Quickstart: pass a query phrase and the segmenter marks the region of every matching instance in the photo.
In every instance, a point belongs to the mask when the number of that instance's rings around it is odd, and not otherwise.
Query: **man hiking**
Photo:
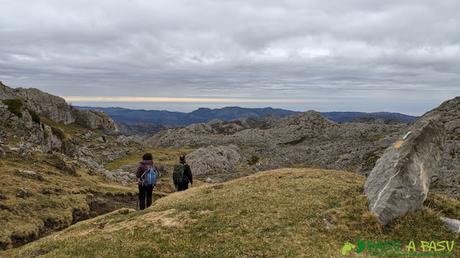
[[[182,191],[188,189],[188,187],[189,181],[192,186],[193,184],[193,180],[192,173],[190,167],[186,162],[186,158],[184,154],[183,154],[179,156],[180,162],[180,163],[175,165],[174,167],[173,174],[173,178],[174,184],[177,190],[178,191]]]
[[[142,210],[151,206],[152,202],[152,195],[153,189],[156,184],[156,180],[158,175],[157,169],[153,162],[153,157],[151,153],[147,153],[143,155],[142,160],[137,168],[136,175],[138,179],[139,197],[139,209]]]

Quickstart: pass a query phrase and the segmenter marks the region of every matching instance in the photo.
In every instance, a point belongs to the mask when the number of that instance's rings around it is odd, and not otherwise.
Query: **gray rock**
[[[77,169],[75,164],[73,163],[67,162],[65,156],[61,154],[57,153],[54,153],[48,157],[50,161],[53,165],[54,166],[65,173],[73,176],[77,176]]]
[[[201,147],[225,145],[235,145],[240,147],[242,157],[256,157],[260,160],[257,165],[249,159],[247,165],[252,166],[251,170],[258,171],[298,165],[346,170],[367,173],[373,168],[376,161],[387,147],[399,136],[401,130],[408,127],[403,124],[393,125],[356,123],[336,124],[323,117],[318,112],[309,111],[304,113],[276,120],[271,120],[261,124],[245,121],[225,122],[229,124],[235,123],[230,128],[220,121],[212,121],[206,124],[196,124],[181,128],[165,130],[149,138],[146,142],[158,147]]]
[[[460,221],[455,219],[445,218],[447,217],[441,217],[440,219],[449,230],[455,233],[460,235]]]
[[[75,122],[84,127],[92,129],[99,129],[107,133],[116,133],[119,131],[118,127],[114,121],[104,113],[100,111],[92,110],[74,110],[73,113],[76,118]]]
[[[201,177],[205,176],[226,173],[231,173],[236,171],[236,167],[241,161],[240,149],[234,145],[230,145],[228,146],[218,146],[216,147],[212,146],[205,148],[201,148],[192,152],[186,156],[187,161],[190,166],[192,171],[195,176]]]
[[[410,133],[407,134],[388,148],[379,160],[367,179],[364,189],[369,201],[369,209],[378,219],[382,224],[386,225],[395,219],[405,215],[408,212],[420,209],[428,193],[432,176],[436,175],[439,168],[445,141],[445,134],[443,125],[437,119],[430,117],[424,117],[416,122],[410,129]]]
[[[30,170],[19,169],[15,171],[17,172],[16,173],[21,176],[27,178],[34,179],[39,181],[43,181],[44,179],[42,175],[34,171]]]
[[[66,102],[63,98],[46,93],[34,88],[27,89],[19,88],[14,90],[17,96],[24,100],[25,105],[30,109],[43,116],[45,116],[54,121],[66,124],[70,124],[76,120],[72,114],[72,109]]]

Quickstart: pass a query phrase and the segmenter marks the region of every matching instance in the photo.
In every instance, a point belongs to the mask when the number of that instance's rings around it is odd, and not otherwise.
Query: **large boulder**
[[[382,157],[377,161],[376,165],[369,175],[365,184],[365,192],[369,201],[369,209],[378,219],[382,224],[386,225],[395,219],[405,215],[408,212],[420,209],[427,195],[430,185],[432,176],[434,176],[438,173],[443,151],[445,139],[445,133],[443,125],[436,117],[428,116],[417,121],[402,138],[386,149]]]
[[[187,160],[192,170],[193,174],[199,177],[214,175],[219,174],[231,173],[236,171],[236,167],[241,161],[240,149],[232,144],[228,146],[212,146],[204,148],[201,148],[187,155]]]

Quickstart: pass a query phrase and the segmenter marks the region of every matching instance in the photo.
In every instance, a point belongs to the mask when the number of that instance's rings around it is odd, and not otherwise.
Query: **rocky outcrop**
[[[428,193],[432,177],[436,175],[438,171],[444,147],[445,135],[443,124],[435,117],[431,116],[426,116],[416,122],[401,139],[397,141],[387,149],[367,178],[364,189],[369,201],[369,209],[378,219],[381,223],[385,225],[397,218],[404,216],[406,213],[420,209]]]
[[[31,110],[42,116],[46,117],[56,122],[61,123],[68,124],[73,123],[75,119],[72,113],[72,107],[67,104],[63,98],[46,93],[37,89],[31,88],[29,89],[19,88],[15,90],[16,96],[23,100],[26,106]]]
[[[63,98],[49,94],[40,90],[32,88],[27,89],[23,88],[19,88],[13,89],[5,85],[0,82],[0,99],[17,99],[21,100],[25,110],[29,113],[33,113],[37,115],[45,117],[57,123],[69,124],[76,123],[84,127],[91,129],[98,129],[102,130],[106,133],[116,133],[119,131],[115,122],[103,112],[92,110],[78,110],[67,104]]]
[[[92,129],[99,129],[107,133],[115,133],[119,131],[117,126],[115,122],[103,112],[94,110],[74,110],[75,118],[76,116],[75,122],[80,125],[87,128]]]
[[[204,124],[196,124],[182,128],[166,130],[155,135],[148,140],[153,146],[162,147],[204,147],[212,145],[235,145],[239,147],[244,160],[249,160],[248,165],[255,171],[298,165],[357,171],[365,173],[370,171],[374,166],[375,162],[389,144],[395,140],[402,129],[406,128],[406,125],[393,125],[353,123],[337,124],[321,116],[318,112],[310,111],[281,119],[273,119],[262,121],[256,121],[249,119],[243,119],[238,122],[231,122],[214,121]],[[259,160],[256,164],[250,161],[253,157]]]
[[[190,166],[192,170],[194,175],[201,177],[235,172],[237,166],[241,160],[240,149],[232,144],[228,146],[212,146],[205,148],[201,148],[187,155],[187,161]]]
[[[457,198],[460,198],[460,97],[455,98],[444,102],[438,107],[424,115],[426,116],[433,117],[438,117],[438,120],[444,125],[446,133],[446,142],[442,158],[442,165],[437,176],[436,180],[433,184],[432,190]]]

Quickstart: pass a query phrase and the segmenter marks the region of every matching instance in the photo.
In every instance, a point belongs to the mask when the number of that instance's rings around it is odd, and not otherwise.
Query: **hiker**
[[[153,189],[156,184],[156,180],[158,175],[157,169],[153,162],[153,157],[151,153],[147,153],[142,156],[143,161],[139,165],[136,172],[136,175],[138,179],[139,197],[139,209],[142,210],[151,206],[152,202],[152,195]]]
[[[179,156],[180,163],[174,166],[173,174],[173,178],[174,184],[178,192],[179,191],[187,190],[190,182],[191,185],[193,185],[193,180],[192,173],[190,167],[186,162],[186,158],[184,154],[183,154]]]

